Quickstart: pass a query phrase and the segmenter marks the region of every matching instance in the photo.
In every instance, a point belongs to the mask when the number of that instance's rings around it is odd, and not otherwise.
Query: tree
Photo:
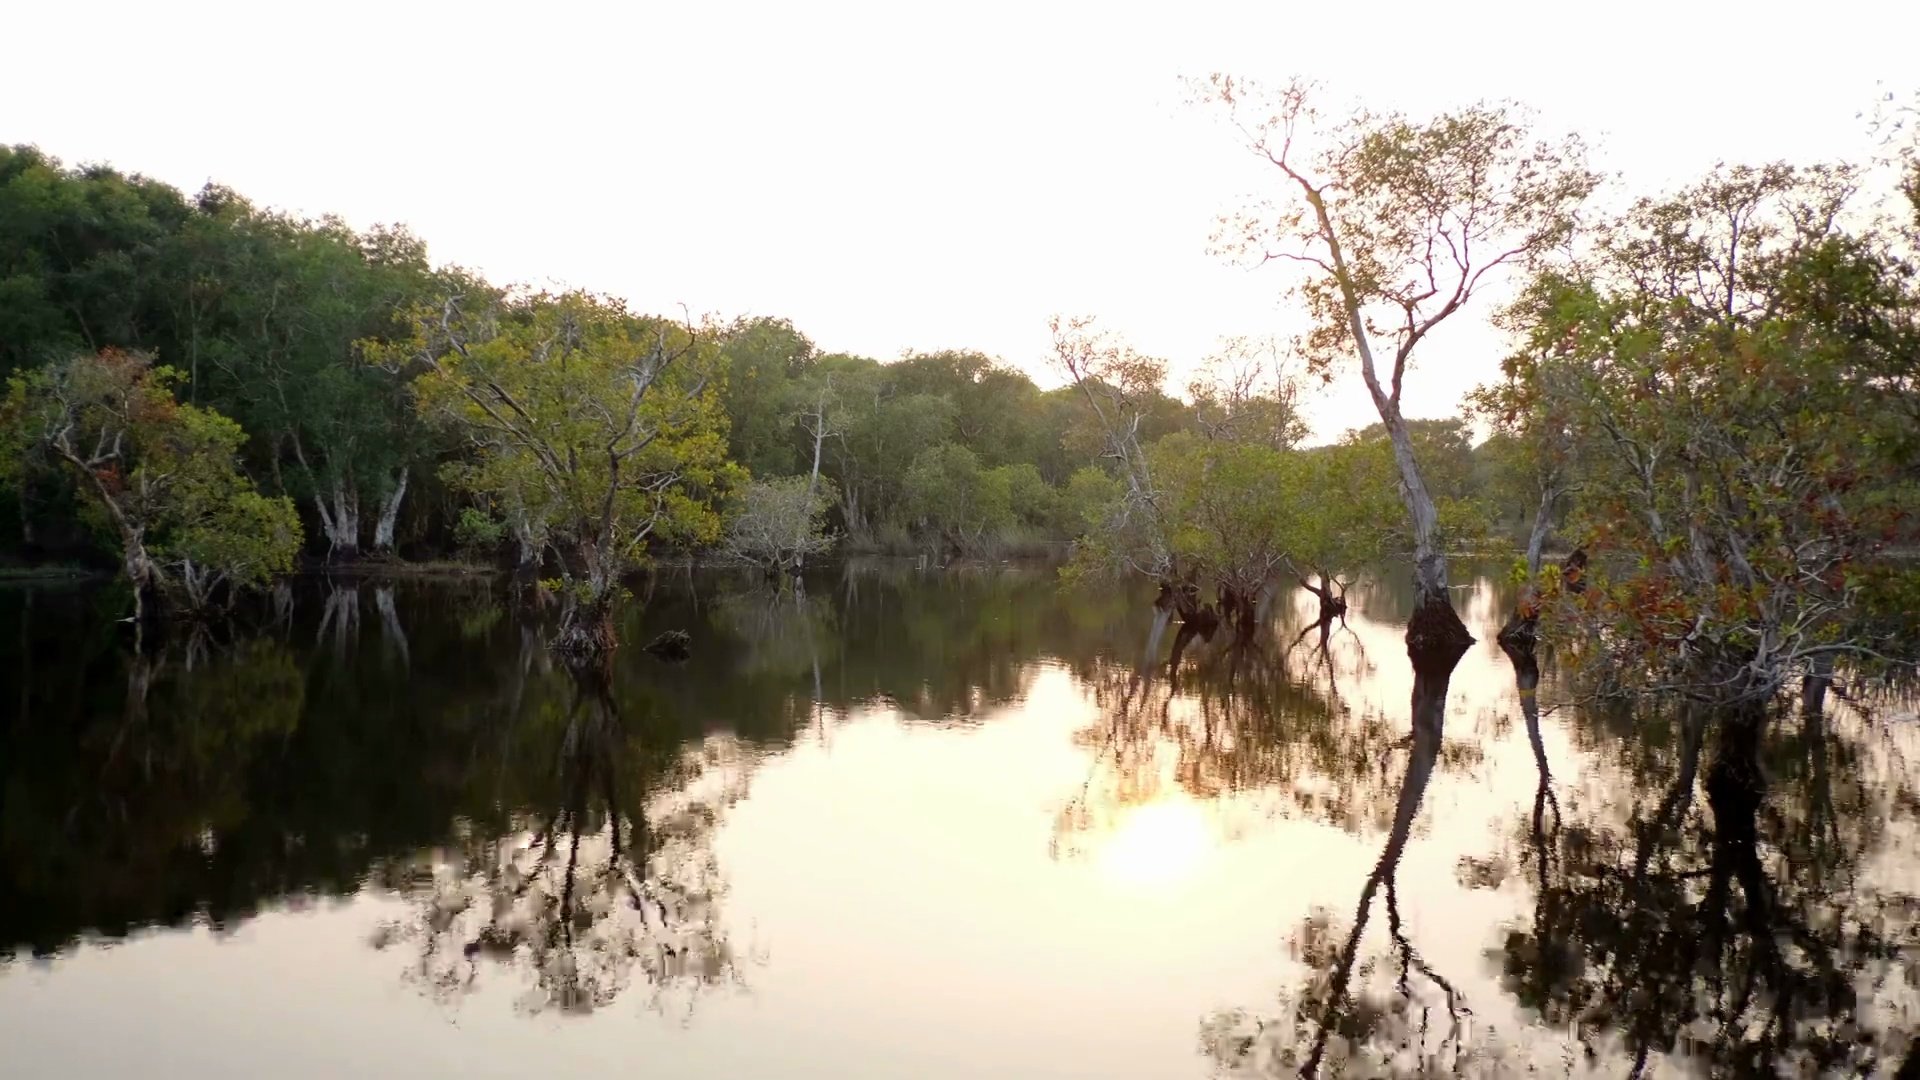
[[[201,211],[172,243],[179,264],[167,299],[179,315],[176,350],[190,356],[197,393],[229,410],[263,442],[259,455],[281,490],[310,503],[331,556],[352,559],[363,546],[363,499],[376,502],[372,548],[390,552],[413,461],[423,455],[424,431],[410,405],[400,371],[365,362],[363,345],[406,336],[405,312],[435,285],[422,243],[401,229],[357,233],[336,218],[311,221],[257,210],[231,193],[209,188],[198,201]]]
[[[415,309],[413,340],[374,351],[392,366],[415,363],[425,368],[416,383],[420,412],[460,435],[472,456],[448,467],[451,482],[515,516],[554,556],[566,604],[555,649],[574,661],[603,655],[616,645],[611,613],[623,576],[657,539],[703,544],[719,538],[720,521],[713,504],[736,482],[738,469],[726,460],[726,416],[714,387],[725,375],[711,335],[688,324],[630,314],[619,302],[579,293],[529,295],[469,307],[456,295],[438,308]]]
[[[1366,440],[1354,434],[1341,442],[1299,452],[1302,479],[1298,483],[1300,505],[1287,547],[1289,568],[1302,586],[1319,598],[1323,620],[1345,613],[1343,575],[1374,564],[1394,550],[1404,550],[1408,539],[1400,513],[1395,466],[1390,447],[1382,440]]]
[[[781,579],[783,584],[802,569],[806,557],[831,551],[833,539],[826,530],[825,519],[835,500],[831,482],[813,482],[798,476],[751,481],[740,491],[739,510],[729,523],[725,543],[728,554],[755,564]]]
[[[237,453],[245,437],[239,425],[215,412],[175,401],[171,387],[180,377],[169,368],[153,368],[145,355],[108,350],[10,379],[5,418],[10,469],[26,467],[26,455],[45,455],[73,477],[81,494],[119,542],[122,569],[134,592],[136,623],[156,595],[189,611],[201,611],[290,569],[301,542],[299,521],[289,500],[262,496],[237,468]]]
[[[929,529],[947,543],[963,551],[980,551],[991,533],[1012,523],[1010,492],[1006,484],[991,482],[992,472],[980,469],[978,458],[967,448],[949,443],[930,448],[917,455],[905,475],[905,509],[912,519]]]
[[[1169,526],[1169,542],[1175,561],[1189,573],[1203,576],[1217,585],[1228,617],[1252,612],[1253,601],[1270,579],[1287,564],[1299,518],[1306,510],[1306,493],[1301,490],[1301,457],[1261,444],[1206,439],[1179,433],[1156,442],[1148,453],[1162,489],[1162,511]]]
[[[761,317],[737,319],[720,333],[720,349],[727,362],[726,403],[729,419],[729,456],[758,478],[786,475],[796,471],[797,454],[790,419],[796,390],[795,381],[809,373],[818,358],[816,346],[786,319]]]
[[[841,494],[842,519],[850,536],[865,540],[875,525],[899,520],[905,511],[905,473],[921,452],[952,438],[955,410],[950,399],[930,393],[900,393],[891,380],[889,368],[870,360],[848,357],[822,358],[821,372],[832,371],[836,396],[844,411],[844,431],[825,446],[833,452],[827,463]]]
[[[1188,393],[1193,403],[1193,420],[1209,439],[1263,444],[1279,450],[1292,449],[1311,433],[1299,407],[1300,383],[1288,369],[1277,345],[1271,341],[1240,338],[1227,341],[1220,352],[1206,360],[1201,377],[1189,382]]]
[[[1577,529],[1585,546],[1628,556],[1564,611],[1601,643],[1609,686],[1622,692],[1677,691],[1726,705],[1768,700],[1797,677],[1823,678],[1835,660],[1911,662],[1910,648],[1865,638],[1858,622],[1870,599],[1864,587],[1880,547],[1895,537],[1916,492],[1905,456],[1920,355],[1914,271],[1875,233],[1847,231],[1843,211],[1858,185],[1848,169],[1777,166],[1724,169],[1668,197],[1643,200],[1602,232],[1593,258],[1569,270],[1540,277],[1525,296],[1526,341],[1513,378],[1543,390],[1538,408],[1562,416],[1585,455]]]
[[[190,211],[177,189],[140,176],[127,176],[104,166],[69,168],[32,146],[0,147],[0,374],[109,348],[150,348],[161,318],[150,301],[153,282],[160,273],[165,241]]]
[[[1123,494],[1100,531],[1106,539],[1084,549],[1116,560],[1116,564],[1164,583],[1174,579],[1177,570],[1167,534],[1168,529],[1146,446],[1149,442],[1148,419],[1165,379],[1165,362],[1141,354],[1127,344],[1096,330],[1090,318],[1051,319],[1055,367],[1069,378],[1093,418],[1096,460],[1106,461],[1120,480]]]
[[[1559,350],[1537,342],[1522,355],[1510,356],[1503,364],[1506,377],[1502,382],[1477,388],[1469,398],[1470,408],[1493,429],[1493,435],[1473,453],[1494,490],[1524,492],[1537,503],[1531,510],[1523,563],[1519,569],[1522,585],[1516,608],[1498,635],[1504,647],[1531,655],[1536,639],[1539,613],[1544,589],[1543,562],[1545,543],[1565,499],[1579,488],[1581,444],[1573,437],[1571,407],[1579,376],[1558,356]],[[1545,298],[1525,296],[1508,310],[1504,321],[1525,340],[1527,311]]]
[[[1414,662],[1453,664],[1471,640],[1450,602],[1438,512],[1401,409],[1405,377],[1418,345],[1471,301],[1497,269],[1529,262],[1559,246],[1571,232],[1574,212],[1597,183],[1578,140],[1535,141],[1515,107],[1481,104],[1419,122],[1397,114],[1359,113],[1322,133],[1308,87],[1295,81],[1270,100],[1240,80],[1217,74],[1200,89],[1206,98],[1224,107],[1253,152],[1280,174],[1279,198],[1224,224],[1218,242],[1225,251],[1299,264],[1306,272],[1295,288],[1312,322],[1298,344],[1311,369],[1326,375],[1352,362],[1357,367],[1392,443],[1398,478],[1414,541],[1417,605],[1407,633]],[[1385,380],[1375,355],[1375,342],[1386,345]],[[1317,133],[1325,136],[1317,148],[1304,145]]]
[[[804,402],[795,416],[796,423],[811,441],[811,460],[802,505],[804,512],[793,520],[794,534],[793,548],[798,558],[791,568],[797,571],[809,548],[818,547],[810,541],[810,535],[818,532],[823,526],[819,518],[833,502],[830,493],[817,511],[813,508],[821,497],[823,450],[828,439],[843,437],[847,426],[845,411],[833,387],[833,372],[826,372],[801,389]]]

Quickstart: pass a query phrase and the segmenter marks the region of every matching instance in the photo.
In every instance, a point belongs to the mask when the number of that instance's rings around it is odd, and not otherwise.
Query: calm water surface
[[[1490,639],[1512,598],[1485,576],[1461,596],[1479,643],[1452,675],[1438,737],[1409,737],[1412,676],[1400,641],[1407,598],[1383,583],[1355,589],[1350,630],[1293,644],[1309,605],[1295,597],[1273,613],[1273,639],[1244,654],[1195,643],[1169,679],[1165,639],[1148,667],[1145,595],[1061,593],[1046,572],[982,568],[931,574],[868,564],[814,579],[807,601],[775,600],[730,577],[666,575],[627,622],[628,642],[684,627],[695,656],[682,666],[623,649],[610,688],[584,686],[548,663],[540,629],[484,584],[303,582],[284,621],[223,640],[179,640],[135,662],[98,590],[0,590],[0,1073],[8,1077],[194,1076],[1183,1077],[1286,1074],[1313,1060],[1325,1074],[1895,1074],[1920,1020],[1914,721],[1830,699],[1825,715],[1737,727],[1554,708],[1565,696],[1552,674],[1529,696]]]

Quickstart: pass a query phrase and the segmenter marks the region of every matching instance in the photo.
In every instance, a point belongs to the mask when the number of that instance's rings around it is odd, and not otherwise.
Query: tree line
[[[15,561],[114,559],[141,599],[191,611],[216,607],[306,560],[340,562],[368,556],[501,558],[557,583],[599,627],[623,569],[660,552],[724,552],[787,574],[827,547],[952,555],[1017,552],[1076,539],[1114,476],[1096,420],[1074,387],[1043,391],[1022,371],[975,351],[922,352],[889,362],[822,351],[786,319],[638,314],[614,298],[499,286],[461,268],[433,265],[422,240],[399,226],[356,230],[337,218],[309,219],[264,208],[217,184],[195,194],[102,165],[69,167],[29,146],[0,148],[0,371],[9,383],[0,463],[0,554]],[[1143,440],[1249,431],[1246,392],[1229,404],[1198,383],[1186,401],[1156,384],[1139,402],[1136,432]],[[1259,438],[1288,447],[1305,433],[1291,399],[1271,392]]]
[[[195,195],[104,167],[68,168],[27,146],[0,151],[0,361],[10,372],[3,446],[8,545],[28,557],[95,546],[114,553],[136,593],[199,610],[307,559],[463,552],[509,561],[565,599],[560,646],[586,656],[607,649],[623,572],[663,552],[715,552],[756,562],[784,581],[831,546],[968,555],[1073,540],[1073,573],[1140,575],[1160,585],[1162,617],[1249,634],[1281,581],[1297,581],[1337,614],[1344,574],[1393,554],[1411,558],[1419,597],[1408,632],[1415,663],[1448,670],[1470,639],[1452,605],[1446,555],[1499,530],[1525,537],[1524,597],[1502,640],[1530,646],[1545,611],[1644,673],[1671,664],[1757,696],[1839,660],[1886,659],[1914,591],[1912,573],[1880,556],[1913,536],[1920,189],[1912,154],[1892,140],[1886,165],[1722,167],[1693,185],[1605,212],[1580,139],[1540,137],[1516,106],[1477,105],[1422,120],[1365,112],[1328,119],[1302,83],[1271,90],[1219,75],[1197,89],[1274,176],[1272,192],[1222,220],[1214,244],[1224,256],[1294,269],[1285,284],[1308,329],[1289,343],[1230,341],[1176,397],[1165,364],[1082,319],[1054,321],[1054,391],[990,356],[955,350],[886,361],[822,352],[787,320],[637,313],[615,298],[498,285],[429,260],[423,242],[399,227],[366,230],[264,210],[215,185]],[[1493,317],[1508,342],[1502,373],[1446,421],[1409,420],[1403,392],[1432,335],[1499,284],[1510,293]],[[1301,401],[1316,383],[1359,377],[1380,420],[1329,445],[1306,446]],[[1543,562],[1554,534],[1582,551],[1569,581]],[[1861,194],[1890,173],[1897,214]]]

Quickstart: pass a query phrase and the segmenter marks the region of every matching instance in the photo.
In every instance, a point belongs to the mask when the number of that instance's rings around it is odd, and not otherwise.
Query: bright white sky
[[[32,142],[70,162],[104,161],[191,189],[216,179],[269,206],[340,214],[358,226],[401,220],[427,239],[436,259],[473,266],[497,281],[574,285],[625,296],[641,309],[786,315],[825,349],[892,358],[906,351],[968,346],[997,355],[1054,386],[1046,361],[1050,313],[1086,313],[1172,362],[1176,387],[1222,335],[1285,332],[1279,272],[1235,269],[1205,253],[1214,216],[1271,181],[1212,113],[1187,106],[1180,77],[1222,70],[1276,82],[1300,73],[1372,106],[1422,112],[1493,96],[1534,105],[1543,130],[1578,130],[1597,146],[1597,164],[1638,192],[1689,178],[1719,160],[1859,158],[1867,143],[1857,115],[1883,90],[1911,91],[1920,4],[1829,0],[1815,8],[1682,0],[1563,6],[1528,3],[1043,3],[615,3],[105,2],[12,4],[0,82],[0,142]],[[1464,390],[1494,375],[1497,340],[1469,324],[1440,337],[1408,382],[1409,415],[1450,415]],[[1322,437],[1373,419],[1354,376],[1313,405]]]

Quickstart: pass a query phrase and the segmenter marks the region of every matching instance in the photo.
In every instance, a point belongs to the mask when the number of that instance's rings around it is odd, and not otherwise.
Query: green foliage
[[[496,550],[506,540],[508,533],[507,525],[478,507],[470,506],[461,509],[454,531],[455,542],[463,549],[474,552],[488,552]]]
[[[1302,458],[1260,443],[1233,443],[1177,434],[1157,442],[1148,454],[1162,494],[1161,509],[1168,523],[1170,548],[1180,567],[1250,595],[1286,564],[1300,514],[1312,512],[1300,484],[1303,479]]]
[[[1013,523],[1010,486],[1005,475],[995,481],[993,471],[981,469],[977,456],[969,448],[945,442],[918,453],[904,476],[905,510],[911,520],[962,549],[978,549],[991,531],[1007,527]]]
[[[415,384],[421,415],[457,435],[472,448],[471,456],[446,466],[448,480],[506,514],[515,527],[543,540],[560,560],[562,581],[594,605],[611,596],[623,571],[643,559],[657,541],[696,546],[717,542],[722,528],[716,504],[738,480],[739,469],[726,458],[726,415],[718,391],[726,373],[711,333],[667,320],[632,315],[615,301],[576,293],[511,298],[469,311],[455,304],[417,309],[413,339],[371,352],[393,367],[412,362],[426,368]]]
[[[1069,479],[1060,501],[1060,519],[1068,530],[1076,535],[1098,528],[1104,521],[1112,505],[1119,500],[1122,490],[1120,482],[1106,472],[1090,464],[1077,469]]]
[[[31,146],[0,147],[0,374],[110,347],[132,348],[147,345],[162,316],[149,291],[168,238],[190,211],[179,192],[163,184],[98,166],[71,170]]]
[[[142,355],[105,351],[12,377],[4,415],[4,459],[10,472],[37,467],[63,468],[76,482],[76,488],[119,541],[123,566],[140,592],[155,586],[183,607],[201,609],[239,589],[256,588],[290,569],[301,544],[301,526],[289,500],[263,496],[238,468],[237,454],[246,437],[238,424],[214,411],[176,402],[171,388],[180,376],[169,368],[153,368]]]
[[[1907,470],[1916,357],[1914,272],[1880,236],[1843,231],[1841,213],[1856,184],[1846,169],[1725,169],[1667,198],[1644,200],[1602,232],[1593,264],[1538,278],[1514,317],[1529,333],[1509,370],[1520,402],[1566,426],[1584,448],[1576,533],[1593,550],[1619,553],[1570,615],[1603,635],[1611,676],[1629,686],[1684,686],[1720,698],[1768,698],[1798,674],[1839,660],[1887,656],[1861,638],[1858,567],[1897,533],[1913,487]]]
[[[784,319],[743,318],[726,327],[719,335],[719,347],[728,368],[726,406],[729,418],[729,456],[756,477],[788,475],[803,467],[789,418],[794,402],[797,381],[811,372],[817,356],[814,344]]]
[[[110,347],[144,350],[183,373],[182,397],[237,419],[249,433],[248,464],[272,489],[302,499],[309,497],[331,548],[351,552],[361,545],[359,502],[389,497],[401,482],[402,470],[430,452],[399,375],[357,362],[356,341],[387,338],[400,327],[395,317],[433,285],[422,243],[400,229],[352,230],[336,219],[308,220],[258,209],[229,190],[212,185],[190,200],[171,187],[102,167],[71,169],[29,147],[0,148],[0,370],[28,367]]]
[[[1058,516],[1059,495],[1046,483],[1037,466],[1027,462],[1003,465],[989,471],[983,479],[984,483],[1004,492],[1004,502],[1013,521],[1029,529],[1047,529],[1053,526]]]

